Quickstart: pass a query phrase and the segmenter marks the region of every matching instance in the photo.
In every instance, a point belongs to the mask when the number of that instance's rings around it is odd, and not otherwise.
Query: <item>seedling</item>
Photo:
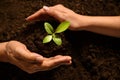
[[[56,45],[60,46],[62,44],[62,40],[59,36],[58,34],[63,32],[68,29],[69,25],[70,27],[70,22],[66,21],[62,22],[54,31],[54,29],[50,23],[46,22],[44,23],[44,27],[46,31],[48,34],[48,35],[44,37],[43,42],[44,43],[48,43],[53,40],[54,41]]]

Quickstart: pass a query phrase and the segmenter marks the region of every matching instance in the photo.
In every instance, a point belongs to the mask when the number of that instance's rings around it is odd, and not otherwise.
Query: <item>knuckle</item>
[[[11,41],[9,41],[8,44],[12,44],[18,42],[14,40]]]
[[[63,5],[61,4],[59,4],[56,6],[63,7]]]
[[[62,4],[58,4],[54,6],[53,7],[53,8],[57,8],[64,7]]]
[[[7,48],[14,49],[12,48],[16,49],[17,48],[16,43],[17,45],[18,41],[11,40],[13,41],[9,41],[6,46]]]

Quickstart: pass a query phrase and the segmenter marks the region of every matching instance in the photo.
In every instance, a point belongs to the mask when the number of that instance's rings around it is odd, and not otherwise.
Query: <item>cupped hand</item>
[[[69,28],[71,30],[82,30],[86,25],[87,27],[86,21],[87,23],[86,16],[80,15],[69,9],[60,4],[57,5],[49,7],[45,6],[43,6],[43,8],[39,10],[35,13],[26,18],[27,21],[40,20],[46,20],[50,18],[51,17],[53,17],[61,22],[64,21],[69,21],[71,24]]]
[[[24,71],[30,73],[36,73],[34,72],[49,70],[61,65],[66,65],[71,64],[71,58],[70,56],[66,56],[58,55],[54,57],[46,58],[39,54],[32,52],[27,49],[25,45],[17,41],[11,41],[7,43],[6,46],[6,53],[8,60],[8,62],[14,65],[15,65]]]

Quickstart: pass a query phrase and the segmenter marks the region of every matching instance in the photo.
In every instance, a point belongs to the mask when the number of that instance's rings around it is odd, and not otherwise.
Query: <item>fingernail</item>
[[[28,17],[24,19],[27,21],[28,19]]]
[[[26,21],[30,21],[30,15],[29,17],[25,18]]]
[[[49,7],[47,6],[43,6],[43,10],[44,8],[47,12],[49,9]]]

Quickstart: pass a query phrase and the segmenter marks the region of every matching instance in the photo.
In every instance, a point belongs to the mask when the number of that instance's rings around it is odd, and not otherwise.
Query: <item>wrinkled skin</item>
[[[71,58],[70,56],[66,56],[58,55],[54,57],[46,58],[41,55],[37,54],[38,53],[31,52],[27,49],[25,45],[17,41],[11,41],[7,43],[6,46],[6,51],[7,61],[5,62],[8,62],[14,65],[15,65],[26,72],[31,73],[36,73],[34,72],[49,70],[61,65],[67,65],[71,64]]]

